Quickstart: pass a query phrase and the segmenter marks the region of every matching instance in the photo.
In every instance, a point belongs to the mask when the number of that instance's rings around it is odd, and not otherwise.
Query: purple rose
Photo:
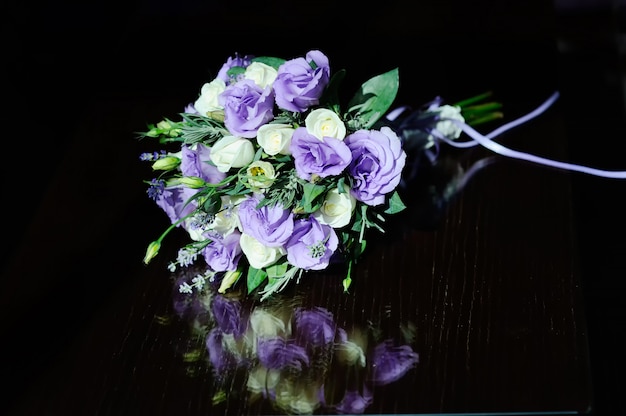
[[[341,140],[329,137],[324,137],[322,141],[309,133],[305,127],[299,127],[293,132],[290,148],[295,165],[296,170],[299,177],[306,180],[311,180],[313,175],[324,177],[341,174],[350,163],[353,157],[349,147]]]
[[[295,319],[296,339],[301,345],[304,343],[317,347],[322,346],[326,346],[334,341],[336,336],[337,326],[334,320],[332,313],[323,307],[315,307],[311,309],[297,308],[294,312]]]
[[[226,177],[225,173],[219,171],[216,166],[210,163],[210,153],[211,149],[201,143],[197,143],[193,148],[186,145],[182,145],[182,154],[180,167],[181,171],[184,176],[194,176],[199,177],[209,183],[215,184],[220,182]]]
[[[243,79],[227,87],[218,97],[219,104],[224,107],[225,125],[232,135],[247,138],[254,138],[260,126],[265,124],[274,118],[273,112],[274,104],[274,93],[269,85],[264,90],[253,81],[248,79]]]
[[[285,209],[280,205],[266,205],[257,209],[260,200],[256,197],[250,197],[240,203],[238,207],[238,214],[243,232],[253,237],[268,247],[279,247],[283,246],[292,234],[294,227],[293,215],[290,211]]]
[[[281,338],[277,337],[267,339],[259,338],[257,350],[259,360],[261,364],[270,369],[281,369],[286,368],[295,369],[299,371],[303,369],[303,365],[309,365],[309,358],[304,348],[295,344],[291,341],[287,341]]]
[[[418,354],[414,352],[410,346],[406,345],[397,346],[390,340],[386,340],[375,347],[368,360],[369,366],[369,373],[368,382],[377,385],[385,385],[398,380],[417,364],[419,360]]]
[[[237,231],[235,231],[224,237],[216,237],[203,249],[202,253],[206,262],[214,272],[219,272],[232,271],[236,270],[240,258],[242,254],[242,250],[239,242],[241,234]]]
[[[383,127],[379,130],[360,130],[346,137],[344,141],[352,152],[352,161],[348,169],[355,182],[351,191],[356,199],[368,205],[374,206],[383,204],[385,200],[385,195],[395,189],[399,183],[406,159],[406,154],[402,148],[400,140],[393,130],[388,127]]]
[[[191,214],[196,209],[196,204],[192,202],[188,204],[185,203],[198,191],[180,186],[175,187],[165,188],[162,194],[159,195],[156,200],[156,204],[163,209],[168,216],[171,222],[174,223],[187,215]]]
[[[319,223],[312,215],[307,218],[302,218],[295,221],[293,233],[287,242],[285,246],[289,263],[306,270],[320,270],[327,267],[331,258],[338,246],[338,238],[334,230],[331,226]]]
[[[302,57],[287,61],[280,66],[277,71],[277,76],[273,84],[273,86],[276,96],[276,103],[279,108],[289,111],[302,113],[312,106],[319,104],[319,100],[330,80],[330,68],[328,58],[320,51],[314,50],[307,53],[306,58]]]
[[[228,86],[231,82],[231,80],[234,82],[237,79],[232,79],[227,73],[231,68],[236,67],[240,67],[245,68],[250,65],[254,56],[250,55],[246,55],[242,57],[236,52],[234,57],[229,57],[225,63],[222,66],[218,73],[217,78],[223,80]]]

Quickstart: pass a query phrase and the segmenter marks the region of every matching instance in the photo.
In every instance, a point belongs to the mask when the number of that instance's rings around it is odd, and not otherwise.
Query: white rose
[[[194,104],[195,109],[202,115],[205,116],[210,112],[224,109],[218,104],[218,96],[225,90],[226,86],[224,81],[220,79],[216,79],[208,83],[206,83],[202,86],[200,95]]]
[[[272,185],[275,180],[277,176],[274,168],[272,164],[268,162],[264,161],[253,161],[247,169],[248,184],[253,188],[258,189],[264,189],[268,188]]]
[[[277,70],[270,66],[266,64],[258,62],[253,62],[247,66],[244,75],[244,79],[249,79],[253,81],[262,88],[264,88],[269,85],[272,85],[277,76]]]
[[[334,111],[327,109],[322,108],[311,111],[305,120],[305,125],[308,132],[321,140],[324,137],[331,137],[343,140],[346,135],[346,129],[345,125],[338,115]]]
[[[320,209],[316,211],[313,215],[320,223],[329,225],[335,228],[339,228],[348,224],[352,218],[352,214],[356,206],[356,199],[348,192],[340,193],[338,188],[334,188],[326,194],[325,199]]]
[[[348,341],[340,343],[335,346],[335,358],[341,363],[348,366],[357,364],[361,367],[365,367],[366,363],[366,358],[362,348],[354,342]]]
[[[230,196],[226,195],[221,197],[222,203],[221,209],[216,213],[212,222],[208,228],[224,236],[226,236],[232,233],[235,229],[239,227],[239,219],[237,211],[237,207],[240,202],[245,199],[245,196]]]
[[[261,269],[265,267],[273,264],[284,255],[286,254],[286,250],[281,247],[267,247],[253,237],[252,237],[242,232],[240,239],[240,245],[251,266],[257,269]]]
[[[462,129],[451,120],[441,120],[436,123],[435,129],[449,139],[457,139],[462,134]],[[464,118],[461,114],[461,108],[457,106],[443,105],[438,108],[435,112],[438,113],[439,117],[448,119],[457,120],[461,122],[465,122]],[[432,143],[435,139],[431,134],[428,138]]]
[[[268,369],[259,365],[249,372],[247,383],[247,388],[251,393],[260,394],[264,394],[268,391],[272,391],[276,386],[281,378],[281,374],[279,370]]]
[[[275,386],[275,401],[278,406],[289,414],[312,414],[320,405],[320,389],[323,387],[314,382],[300,383],[286,379],[281,379],[279,383]]]
[[[274,124],[270,123],[271,124],[265,124],[260,127],[257,132],[257,142],[263,149],[266,154],[273,156],[277,154],[288,155],[292,154],[289,148],[292,136],[295,129],[289,124],[282,124],[278,123]]]
[[[240,168],[252,162],[255,152],[253,144],[249,139],[235,136],[225,136],[214,143],[211,149],[210,158],[220,172],[227,172],[232,168]]]

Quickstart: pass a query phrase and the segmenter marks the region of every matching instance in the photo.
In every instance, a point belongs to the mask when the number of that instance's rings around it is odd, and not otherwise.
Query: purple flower
[[[311,181],[312,175],[323,177],[334,175],[339,175],[350,163],[353,157],[349,148],[343,141],[335,138],[325,137],[321,140],[309,133],[305,127],[299,127],[293,132],[290,148],[298,176],[303,179]]]
[[[211,304],[211,309],[218,328],[224,333],[229,334],[233,334],[235,338],[240,338],[247,328],[247,317],[242,312],[242,306],[240,302],[234,300],[230,300],[221,295],[216,295]]]
[[[369,364],[369,373],[368,382],[377,385],[385,385],[398,380],[406,374],[419,360],[418,354],[414,352],[410,346],[407,345],[395,346],[392,340],[387,340],[376,346],[368,360]]]
[[[168,216],[171,222],[174,223],[194,211],[196,207],[195,203],[186,204],[186,202],[198,191],[180,186],[175,187],[165,188],[161,194],[156,198],[156,204],[163,209]]]
[[[302,218],[295,221],[293,233],[287,242],[285,246],[289,263],[306,270],[321,270],[328,266],[330,259],[337,248],[338,244],[338,238],[334,230],[331,226],[319,223],[312,215],[307,218]]]
[[[236,270],[238,262],[242,254],[242,250],[239,242],[241,234],[237,231],[235,231],[222,238],[218,236],[213,237],[213,241],[203,249],[202,253],[207,263],[213,271],[220,272],[231,271]]]
[[[246,55],[242,57],[236,52],[234,57],[229,57],[225,63],[221,67],[216,78],[223,80],[228,86],[231,80],[231,78],[227,73],[231,68],[235,67],[239,67],[246,68],[251,63],[254,56],[250,55]],[[236,79],[232,80],[236,82]]]
[[[406,154],[402,148],[400,138],[388,127],[383,127],[379,130],[360,130],[346,137],[344,141],[351,150],[353,159],[348,169],[354,180],[352,191],[353,196],[358,200],[372,206],[384,204],[386,194],[394,190],[399,183],[406,159]]]
[[[210,163],[210,155],[211,149],[201,143],[197,143],[194,148],[184,145],[182,147],[182,154],[180,167],[181,171],[184,176],[195,176],[201,178],[207,182],[215,184],[221,181],[225,178],[226,174],[218,170],[214,165]]]
[[[243,79],[227,87],[218,97],[219,104],[224,107],[225,117],[224,122],[226,127],[232,135],[245,138],[254,138],[260,126],[265,124],[273,119],[274,93],[269,85],[264,90],[253,81],[248,79]]]
[[[369,389],[364,386],[363,389],[363,393],[361,393],[356,390],[346,390],[343,399],[335,407],[335,411],[340,414],[363,414],[365,410],[373,402],[373,395]]]
[[[250,197],[240,203],[238,207],[238,214],[243,232],[253,237],[268,247],[278,247],[283,246],[292,234],[294,227],[293,215],[289,210],[285,210],[281,205],[266,205],[257,209],[260,200],[256,197]]]
[[[334,341],[337,329],[332,313],[323,307],[315,307],[311,309],[297,308],[294,312],[295,322],[296,338],[301,345],[304,343],[315,346],[326,346]]]
[[[260,338],[257,346],[258,357],[261,364],[270,369],[281,369],[286,368],[295,369],[299,371],[303,369],[303,365],[309,365],[309,359],[304,348],[295,344],[293,341],[287,341],[279,337],[266,339]]]
[[[312,50],[307,53],[305,58],[298,58],[287,61],[278,68],[277,75],[273,85],[276,96],[276,103],[279,108],[289,111],[296,112],[304,112],[311,106],[319,104],[319,100],[330,80],[330,70],[328,58],[321,52],[316,50]]]

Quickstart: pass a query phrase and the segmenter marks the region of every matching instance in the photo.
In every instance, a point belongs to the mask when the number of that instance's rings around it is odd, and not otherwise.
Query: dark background
[[[5,349],[2,375],[9,385],[3,392],[3,402],[30,399],[19,394],[61,355],[100,308],[131,283],[116,277],[116,270],[138,267],[154,221],[164,223],[145,194],[137,168],[139,151],[144,150],[132,134],[164,116],[173,117],[195,99],[203,82],[211,79],[221,63],[235,52],[289,58],[304,55],[309,49],[320,49],[328,55],[333,69],[348,69],[347,87],[356,86],[370,76],[400,66],[401,90],[397,102],[419,105],[438,95],[453,101],[491,89],[505,105],[505,115],[511,119],[536,107],[556,89],[562,93],[557,107],[564,115],[570,161],[607,169],[626,170],[626,82],[626,7],[616,1],[455,1],[385,2],[368,6],[362,2],[222,2],[191,0],[169,2],[164,0],[123,3],[63,1],[32,3],[11,1],[3,3],[1,30],[3,126],[2,197],[4,213],[1,256],[2,270],[0,348]],[[579,240],[597,415],[626,414],[623,401],[626,341],[625,205],[623,182],[572,174],[575,216]],[[132,222],[122,201],[129,199],[146,212],[145,223]],[[93,142],[88,132],[95,127],[111,133],[107,142]],[[42,203],[62,208],[41,213]]]

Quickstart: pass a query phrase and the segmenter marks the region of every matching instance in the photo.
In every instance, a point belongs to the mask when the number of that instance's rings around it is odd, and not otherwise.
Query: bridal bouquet
[[[398,190],[414,169],[416,154],[436,148],[440,140],[453,141],[461,135],[463,127],[499,117],[498,103],[477,103],[487,96],[480,96],[455,105],[446,105],[439,98],[415,112],[400,108],[390,111],[399,87],[399,74],[396,68],[367,80],[344,106],[338,93],[346,71],[332,72],[328,57],[319,50],[311,50],[305,56],[287,60],[274,57],[233,56],[227,59],[213,80],[203,85],[196,100],[187,107],[177,120],[164,119],[140,134],[140,138],[155,138],[164,149],[140,155],[142,160],[150,162],[156,177],[146,182],[148,194],[171,220],[171,226],[148,246],[144,260],[146,264],[157,255],[165,236],[177,227],[185,230],[190,238],[169,266],[171,271],[202,261],[206,263],[206,271],[179,287],[182,293],[200,289],[209,281],[219,285],[219,292],[224,293],[235,285],[244,285],[246,293],[258,292],[263,300],[301,278],[303,273],[324,270],[332,264],[345,264],[344,290],[349,291],[353,267],[365,250],[371,232],[385,233],[385,219],[406,209]]]

